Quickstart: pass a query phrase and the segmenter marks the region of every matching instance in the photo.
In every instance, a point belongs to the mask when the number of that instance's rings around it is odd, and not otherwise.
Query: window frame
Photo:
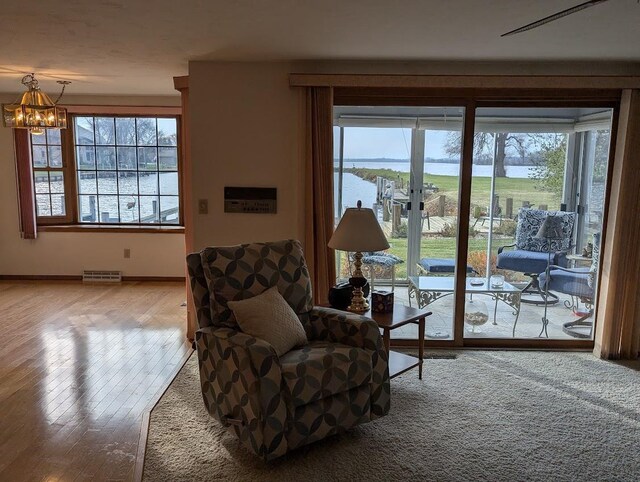
[[[32,199],[34,210],[34,230],[53,231],[112,232],[184,232],[184,210],[182,142],[182,126],[181,107],[141,107],[119,106],[67,106],[67,128],[61,131],[62,168],[36,168],[33,164],[33,149],[30,132],[25,136],[28,141],[28,149],[16,149],[17,164],[26,162],[19,157],[28,156],[27,162],[30,167],[31,177],[31,185],[19,183],[20,196],[28,196]],[[176,120],[176,144],[178,187],[178,224],[144,223],[121,223],[83,222],[79,220],[78,172],[75,151],[75,117],[121,117],[172,118]],[[62,170],[64,177],[65,216],[37,216],[35,184],[35,171]],[[29,226],[22,226],[23,232],[29,232]],[[31,192],[24,193],[23,189]]]

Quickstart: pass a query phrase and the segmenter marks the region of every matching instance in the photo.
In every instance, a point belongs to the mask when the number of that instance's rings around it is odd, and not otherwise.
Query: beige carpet
[[[346,433],[306,447],[270,464],[264,464],[240,447],[235,438],[207,415],[200,396],[196,355],[192,356],[152,413],[145,462],[144,480],[306,481],[477,480],[558,480],[575,481],[598,480],[640,480],[640,363],[623,365],[602,361],[584,353],[489,352],[459,352],[456,360],[435,359],[425,360],[425,380],[417,380],[417,370],[392,380],[392,408],[389,415]]]

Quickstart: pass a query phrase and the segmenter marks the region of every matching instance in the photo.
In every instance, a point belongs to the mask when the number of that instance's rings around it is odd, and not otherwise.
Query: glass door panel
[[[408,219],[407,215],[412,136],[415,119],[392,118],[388,108],[377,108],[374,115],[356,117],[352,114],[361,108],[335,107],[336,116],[334,130],[334,192],[336,224],[347,207],[356,207],[358,200],[362,201],[362,206],[373,210],[390,245],[389,249],[381,253],[363,253],[363,271],[373,288],[395,287],[395,283],[405,281],[407,276]],[[338,252],[338,279],[345,280],[350,276],[353,253]]]
[[[601,230],[609,146],[610,110],[574,108],[482,108],[476,110],[468,260],[474,272],[478,287],[469,289],[465,311],[465,338],[529,338],[560,339],[591,338],[598,263],[597,255],[582,256],[582,250]]]
[[[414,167],[414,185],[419,209],[411,211],[410,219],[415,227],[415,248],[409,251],[415,254],[410,263],[409,294],[411,300],[421,307],[428,306],[432,314],[427,320],[425,334],[427,340],[453,340],[454,328],[454,278],[456,265],[459,185],[462,154],[462,122],[464,118],[464,107],[431,107],[424,109],[418,125],[422,147]]]

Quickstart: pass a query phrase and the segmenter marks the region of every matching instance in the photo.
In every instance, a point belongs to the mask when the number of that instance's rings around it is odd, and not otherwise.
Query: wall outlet
[[[198,202],[198,213],[201,214],[208,214],[208,199],[199,199]]]
[[[129,259],[131,256],[131,250],[129,248],[125,248],[124,251],[124,257],[125,259]]]

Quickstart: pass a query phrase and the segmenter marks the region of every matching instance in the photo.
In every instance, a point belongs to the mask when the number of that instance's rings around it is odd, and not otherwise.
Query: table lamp
[[[548,291],[552,250],[551,241],[563,239],[562,218],[559,216],[548,215],[543,222],[535,236],[538,239],[543,239],[547,241],[548,261],[545,272],[545,293],[544,314],[542,320],[542,329],[539,335],[540,337],[544,333],[548,338],[547,327],[549,320],[547,319],[548,297]]]
[[[347,310],[360,313],[369,310],[369,305],[363,294],[362,288],[367,281],[362,272],[362,251],[380,251],[389,248],[389,244],[380,226],[372,209],[362,208],[362,203],[358,200],[356,208],[347,208],[344,213],[328,244],[332,249],[350,252],[354,252],[354,271],[349,281],[353,287],[353,297]]]

